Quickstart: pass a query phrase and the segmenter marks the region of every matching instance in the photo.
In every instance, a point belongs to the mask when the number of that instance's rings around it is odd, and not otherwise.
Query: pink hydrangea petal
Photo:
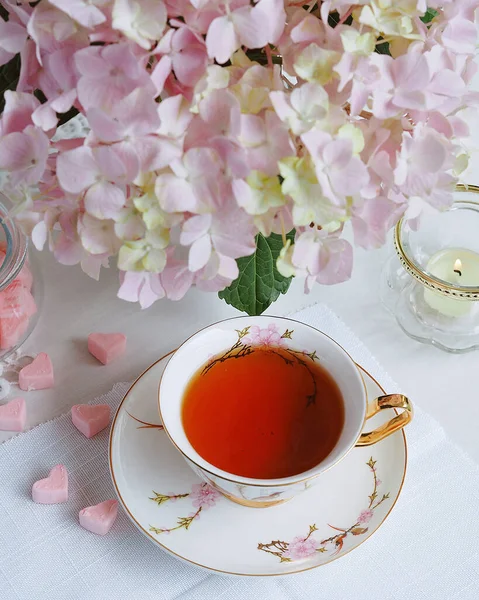
[[[115,145],[111,145],[109,146],[101,146],[93,148],[92,152],[99,169],[106,179],[115,182],[121,182],[126,180],[127,169],[124,161],[120,157]]]
[[[72,193],[79,193],[93,184],[96,180],[99,172],[97,164],[93,157],[91,149],[85,146],[80,147],[66,152],[60,153],[57,159],[57,174],[59,182],[63,189]]]
[[[92,2],[83,0],[49,0],[50,3],[66,13],[80,24],[88,28],[92,28],[106,21],[106,17]]]
[[[369,182],[369,176],[367,168],[361,160],[357,157],[352,157],[344,170],[335,170],[335,172],[331,174],[331,181],[336,192],[344,196],[352,195],[363,188]]]
[[[161,274],[161,281],[165,290],[167,297],[172,300],[180,300],[190,288],[193,283],[194,275],[185,265],[180,265],[167,266]]]
[[[86,111],[88,121],[90,126],[97,137],[101,140],[107,142],[111,142],[121,140],[124,132],[124,127],[119,121],[108,114],[103,110],[93,105],[89,110]]]
[[[51,105],[54,111],[58,113],[64,113],[71,109],[76,99],[77,94],[75,89],[72,89],[51,100]]]
[[[238,49],[240,45],[233,22],[226,16],[221,16],[213,20],[208,29],[206,40],[206,45],[209,57],[214,59],[221,64],[229,60],[233,53]]]
[[[22,132],[27,126],[32,124],[31,114],[40,106],[40,102],[31,94],[24,93],[15,91],[7,90],[4,95],[5,103],[1,121],[1,132],[3,136],[13,132]]]
[[[45,131],[48,131],[52,129],[56,126],[58,122],[58,118],[55,111],[50,102],[46,102],[37,108],[32,115],[32,119],[33,123]]]
[[[188,268],[194,273],[204,267],[210,258],[212,249],[211,239],[209,235],[205,235],[192,242],[194,243],[190,246]]]
[[[182,149],[180,144],[174,140],[171,140],[151,135],[153,136],[145,136],[131,141],[131,147],[134,149],[139,161],[139,169],[143,172],[147,172],[159,170],[165,168],[176,159],[180,159],[182,155]]]
[[[191,86],[195,85],[204,74],[208,61],[208,56],[205,43],[187,27],[182,27],[175,32],[172,41],[172,48],[174,52],[173,59],[173,67],[176,76],[180,82],[186,85]]]
[[[318,283],[329,285],[346,281],[351,277],[353,258],[353,250],[351,245],[345,240],[339,239],[330,243],[321,251],[320,255],[321,269],[317,277]]]
[[[206,235],[211,225],[212,220],[212,216],[208,214],[204,215],[199,215],[189,218],[183,225],[180,237],[180,243],[183,245],[190,245],[201,237]]]
[[[164,86],[166,80],[171,71],[172,65],[172,61],[169,56],[165,55],[160,60],[155,66],[152,72],[151,76],[151,80],[155,87],[156,91],[158,95],[162,93]]]
[[[398,57],[390,62],[392,75],[396,85],[403,85],[408,91],[423,89],[425,82],[429,81],[430,77],[427,60],[423,54],[419,52],[410,52]]]
[[[27,39],[27,31],[22,25],[11,20],[8,21],[0,20],[0,48],[2,48],[9,53],[16,54],[20,52]]]
[[[155,302],[165,296],[163,289],[162,290],[163,294],[158,294],[158,289],[154,290],[152,286],[150,281],[145,281],[139,293],[139,302],[142,309],[148,308]],[[158,274],[151,274],[150,277],[158,278]]]
[[[211,233],[214,246],[219,253],[233,258],[238,258],[242,256],[246,256],[254,252],[256,245],[255,246],[254,232],[251,217],[241,210],[234,206],[227,204],[218,215],[213,224]],[[229,233],[232,231],[236,231],[234,237]]]
[[[122,169],[118,171],[118,175],[117,179],[112,178],[116,183],[121,184],[130,183],[138,176],[140,168],[140,158],[136,150],[138,141],[144,139],[144,137],[138,137],[134,142],[126,141],[122,141],[112,145],[111,149],[119,160],[122,166]]]
[[[276,44],[279,40],[283,32],[287,18],[283,0],[260,0],[253,9],[253,18],[267,30],[267,43]]]
[[[98,281],[100,277],[100,271],[102,266],[108,267],[108,259],[100,256],[94,256],[87,253],[84,253],[81,260],[81,267],[84,273],[93,279]]]
[[[10,171],[13,171],[27,168],[34,159],[31,146],[31,140],[24,134],[19,132],[15,132],[7,135],[0,139],[0,168]]]
[[[143,274],[138,272],[120,272],[120,276],[122,281],[117,295],[121,299],[131,302],[137,302],[139,298],[139,291],[143,283]]]
[[[156,179],[155,192],[163,209],[168,212],[176,212],[189,211],[194,212],[197,204],[197,199],[190,183],[183,179],[171,174],[163,174]]]
[[[75,65],[81,74],[89,78],[93,78],[97,79],[107,77],[112,67],[101,57],[101,46],[92,46],[77,51],[75,54]]]
[[[157,109],[158,107],[153,90],[149,87],[142,86],[137,88],[122,100],[119,106],[115,111],[117,119],[127,123],[128,131],[131,135],[138,136],[145,135],[156,131],[160,124],[160,120]]]
[[[42,250],[47,240],[48,230],[45,221],[41,221],[35,225],[32,231],[31,236],[31,240],[34,245],[38,250]]]
[[[59,237],[55,244],[54,255],[56,259],[60,264],[69,265],[74,265],[79,263],[83,254],[83,249],[80,243],[76,241],[73,241],[62,233]]]
[[[382,197],[368,199],[352,218],[352,223],[355,243],[359,246],[368,249],[381,247],[386,241],[387,233],[392,226],[402,215],[406,208],[406,204],[398,204]]]
[[[325,146],[323,157],[327,166],[333,166],[338,169],[344,169],[348,164],[351,158],[352,152],[352,144],[350,140],[343,140],[339,139],[331,142]]]
[[[125,202],[125,194],[118,186],[106,181],[99,181],[91,186],[84,195],[85,208],[90,214],[99,219],[104,219],[117,218]]]
[[[236,133],[239,131],[240,106],[236,97],[230,92],[226,90],[216,90],[201,102],[199,107],[201,118],[217,131],[224,134],[229,132]]]
[[[461,76],[457,73],[449,69],[442,69],[440,72],[436,73],[429,85],[427,87],[428,91],[447,96],[461,96],[465,91],[466,86]]]
[[[232,18],[235,30],[238,36],[240,43],[248,48],[259,48],[266,45],[268,38],[268,27],[267,22],[260,20],[253,7],[246,6],[237,10],[232,13]]]
[[[242,143],[247,146],[256,146],[263,143],[266,137],[265,124],[262,118],[256,115],[250,114],[242,114],[240,117],[240,134],[239,136]]]

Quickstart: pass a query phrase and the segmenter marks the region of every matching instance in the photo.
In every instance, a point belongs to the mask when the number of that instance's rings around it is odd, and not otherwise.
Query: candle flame
[[[456,259],[455,263],[454,264],[454,271],[461,271],[462,267],[462,263],[460,259]]]

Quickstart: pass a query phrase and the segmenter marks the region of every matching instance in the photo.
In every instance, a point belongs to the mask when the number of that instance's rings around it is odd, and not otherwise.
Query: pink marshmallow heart
[[[110,419],[110,407],[107,405],[96,405],[81,404],[73,406],[71,411],[72,417],[72,421],[75,427],[88,438],[92,437],[108,426]]]
[[[101,362],[104,364],[110,363],[124,352],[126,347],[126,336],[120,333],[102,334],[104,333],[93,333],[88,336],[88,349],[91,354]]]
[[[37,306],[35,300],[33,296],[28,289],[24,289],[24,296],[23,300],[24,304],[23,308],[24,310],[24,314],[28,317],[33,316],[37,311]]]
[[[0,317],[0,350],[9,349],[18,343],[28,328],[29,320],[25,315],[21,317],[16,317],[6,318]]]
[[[53,367],[49,356],[45,353],[39,353],[33,361],[33,362],[23,368],[19,373],[19,386],[23,391],[39,390],[53,387],[54,381]]]
[[[23,431],[26,423],[26,406],[24,398],[16,398],[4,405],[0,406],[0,430],[9,431]]]
[[[31,290],[33,283],[33,277],[29,268],[26,264],[21,270],[17,278],[13,281],[18,281],[25,288],[29,291]]]
[[[19,318],[24,316],[23,299],[25,290],[19,282],[15,281],[0,293],[0,317],[5,318],[13,318],[11,317]]]
[[[117,516],[118,506],[118,502],[115,500],[108,500],[99,504],[82,509],[79,513],[79,521],[81,526],[89,531],[98,535],[104,535],[109,532]]]
[[[68,499],[68,474],[65,466],[60,464],[52,468],[47,478],[34,482],[32,489],[32,498],[35,503],[48,504],[65,503]]]

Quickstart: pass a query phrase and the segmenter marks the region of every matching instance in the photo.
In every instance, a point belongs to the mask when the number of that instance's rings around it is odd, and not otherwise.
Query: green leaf
[[[384,42],[376,45],[375,52],[379,54],[382,54],[391,55],[390,52],[389,44],[388,42]]]
[[[256,237],[256,252],[250,256],[244,257],[237,260],[239,271],[239,276],[229,287],[218,293],[219,297],[239,310],[251,315],[260,315],[282,294],[286,293],[290,285],[292,278],[283,277],[276,268],[276,261],[283,246],[282,235],[272,234],[267,238],[259,233]],[[289,239],[294,240],[294,229],[286,235]]]
[[[428,8],[428,9],[423,17],[420,17],[421,21],[426,24],[431,22],[434,18],[434,17],[438,15],[438,11],[434,9],[430,8]]]

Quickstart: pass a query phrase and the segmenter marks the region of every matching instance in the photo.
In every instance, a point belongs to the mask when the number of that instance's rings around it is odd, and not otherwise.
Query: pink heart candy
[[[126,336],[120,333],[112,333],[108,334],[100,333],[93,333],[88,336],[88,350],[92,355],[105,365],[111,362],[123,353],[126,347]]]
[[[54,381],[53,367],[49,356],[45,353],[39,353],[33,362],[21,369],[19,376],[19,386],[23,391],[39,390],[53,387]]]
[[[26,406],[24,398],[16,398],[4,405],[0,406],[0,430],[11,431],[23,431],[26,423]]]
[[[32,489],[32,498],[35,503],[48,504],[65,503],[68,499],[68,474],[65,466],[60,464],[52,468],[47,478],[34,482]]]
[[[33,315],[37,312],[37,306],[35,300],[33,296],[28,289],[24,289],[24,295],[23,300],[24,304],[23,307],[24,313],[27,317],[31,317]]]
[[[24,306],[24,296],[26,291],[20,282],[15,281],[0,293],[0,318],[10,318],[14,317],[19,318],[25,315]]]
[[[118,506],[118,502],[115,500],[108,500],[99,504],[82,509],[79,513],[79,521],[81,526],[89,531],[98,535],[105,535],[111,528],[117,516]]]
[[[28,266],[26,264],[21,270],[19,274],[15,280],[21,283],[21,285],[29,291],[31,290],[33,283],[33,277],[31,272]]]
[[[108,426],[110,419],[110,407],[107,405],[96,405],[80,404],[73,406],[71,411],[72,421],[76,428],[88,438],[92,437]]]
[[[20,339],[26,331],[28,327],[29,321],[28,317],[22,316],[23,317],[0,318],[0,349],[4,350],[12,347],[19,342]]]

